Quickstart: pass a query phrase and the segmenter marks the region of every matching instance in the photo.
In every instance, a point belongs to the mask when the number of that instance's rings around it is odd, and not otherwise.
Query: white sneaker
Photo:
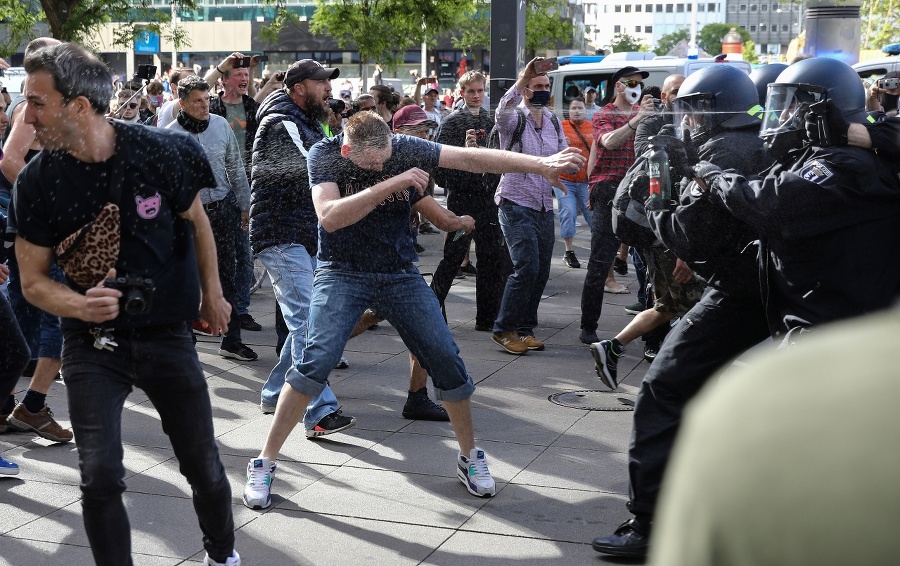
[[[468,458],[461,453],[458,454],[458,459],[457,476],[471,494],[481,497],[491,497],[495,495],[495,482],[490,473],[487,465],[484,451],[476,447],[472,449]]]
[[[203,562],[203,566],[241,566],[241,560],[239,555],[236,550],[233,550],[232,556],[227,559],[224,563],[217,562],[210,558],[208,554],[206,556]]]
[[[243,502],[248,508],[255,509],[263,509],[268,508],[271,504],[271,487],[277,465],[268,458],[257,458],[252,460],[248,463],[247,470],[247,480],[243,494]]]

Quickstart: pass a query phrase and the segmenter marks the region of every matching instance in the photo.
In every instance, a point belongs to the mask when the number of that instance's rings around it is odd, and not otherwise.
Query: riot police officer
[[[708,283],[701,300],[684,315],[665,341],[642,382],[635,407],[633,432],[629,453],[630,500],[627,505],[634,517],[620,526],[613,535],[594,539],[593,548],[601,553],[623,556],[640,556],[646,553],[657,497],[685,405],[722,365],[769,336],[756,279],[758,273],[754,229],[737,219],[691,182],[683,192],[677,206],[655,209],[648,203],[648,219],[658,238]],[[674,102],[674,123],[683,133],[687,150],[670,143],[670,157],[690,176],[695,175],[684,163],[699,160],[749,176],[771,163],[764,153],[758,134],[762,114],[755,85],[747,75],[732,66],[718,65],[691,74],[681,86]],[[695,156],[689,158],[692,143],[699,144]]]

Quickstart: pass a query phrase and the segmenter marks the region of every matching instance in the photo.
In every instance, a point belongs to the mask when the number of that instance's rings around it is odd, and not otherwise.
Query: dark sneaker
[[[416,251],[417,252],[421,253],[425,251],[425,248],[417,242],[414,242],[414,247]]]
[[[0,475],[5,475],[10,476],[19,474],[19,466],[15,463],[9,461],[0,456]]]
[[[261,331],[262,327],[259,323],[255,321],[251,314],[247,313],[239,315],[240,325],[242,330],[253,331]]]
[[[431,400],[428,396],[427,388],[417,392],[409,392],[407,400],[403,408],[402,415],[404,418],[412,420],[421,420],[446,422],[450,420],[446,410],[440,405]]]
[[[342,416],[340,409],[330,414],[323,418],[311,429],[306,430],[306,434],[307,438],[314,438],[339,432],[350,428],[354,426],[357,418],[353,417]]]
[[[477,276],[477,268],[470,263],[469,263],[464,266],[460,267],[461,272],[467,275]]]
[[[513,330],[499,333],[492,333],[492,340],[510,354],[521,355],[527,353],[528,348],[517,331]]]
[[[628,266],[627,261],[621,259],[617,257],[614,260],[613,270],[616,273],[623,276],[628,274]]]
[[[625,312],[631,315],[636,315],[646,310],[645,304],[639,301],[635,303],[624,307]]]
[[[584,344],[590,345],[599,341],[599,338],[595,331],[588,331],[582,328],[580,335],[579,340]]]
[[[635,519],[630,519],[618,527],[612,536],[598,537],[592,541],[592,546],[595,551],[613,556],[636,557],[643,557],[647,555],[649,542],[649,532]]]
[[[643,358],[650,363],[654,361],[658,351],[659,346],[652,344],[647,343],[644,347],[644,351]]]
[[[476,447],[470,451],[468,457],[458,452],[458,461],[457,472],[458,478],[466,487],[470,494],[480,497],[493,497],[496,492],[495,482],[490,473],[487,465],[484,451]]]
[[[263,509],[268,508],[271,504],[271,487],[273,482],[277,464],[269,459],[260,457],[250,460],[247,467],[247,479],[242,498],[245,505],[251,509]]]
[[[336,364],[334,368],[335,369],[345,369],[349,368],[349,362],[346,357],[341,356],[339,360]]]
[[[618,385],[617,378],[617,365],[618,359],[622,355],[614,353],[613,343],[609,340],[604,340],[590,345],[590,350],[595,362],[595,369],[598,376],[604,384],[612,390],[616,389]]]
[[[571,268],[576,269],[582,267],[579,261],[575,255],[574,251],[566,251],[564,255],[563,260],[566,265]]]
[[[543,351],[545,347],[544,343],[531,335],[522,335],[521,338],[528,350]]]
[[[476,322],[475,326],[475,330],[480,332],[484,332],[491,331],[493,327],[493,322],[487,323],[482,323]]]
[[[454,275],[455,279],[464,279],[466,275],[462,268],[459,268],[455,276]]]
[[[56,422],[50,409],[45,405],[38,413],[32,413],[28,411],[23,403],[19,403],[8,417],[7,420],[10,425],[24,431],[32,431],[44,438],[56,442],[70,442],[73,438],[72,430],[64,428]]]
[[[223,344],[218,351],[218,354],[223,357],[229,359],[234,359],[242,361],[254,361],[258,359],[258,355],[254,351],[244,344],[239,342],[227,346]]]

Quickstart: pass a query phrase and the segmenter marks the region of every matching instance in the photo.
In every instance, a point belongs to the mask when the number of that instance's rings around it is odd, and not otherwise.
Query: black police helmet
[[[859,76],[854,69],[842,61],[825,57],[815,57],[800,61],[789,66],[781,73],[773,83],[782,84],[804,84],[813,85],[824,88],[828,99],[832,100],[842,111],[844,118],[853,123],[866,123],[868,116],[865,107],[866,93]]]
[[[758,67],[751,72],[749,76],[757,88],[759,104],[764,106],[766,101],[768,84],[776,81],[781,72],[788,68],[788,65],[781,63],[773,63]]]
[[[673,105],[678,134],[683,126],[689,130],[694,138],[723,129],[735,129],[759,124],[762,111],[755,86],[746,73],[730,65],[724,64],[716,64],[702,69],[688,76],[680,87]]]

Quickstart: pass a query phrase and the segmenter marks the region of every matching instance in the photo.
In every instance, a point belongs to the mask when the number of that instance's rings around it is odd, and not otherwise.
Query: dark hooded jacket
[[[317,218],[313,205],[306,161],[307,154],[312,145],[324,138],[324,133],[319,123],[312,119],[290,99],[284,90],[278,90],[267,97],[260,106],[257,117],[259,123],[252,154],[250,229],[251,246],[255,254],[273,245],[286,244],[302,244],[312,256],[317,253]]]

